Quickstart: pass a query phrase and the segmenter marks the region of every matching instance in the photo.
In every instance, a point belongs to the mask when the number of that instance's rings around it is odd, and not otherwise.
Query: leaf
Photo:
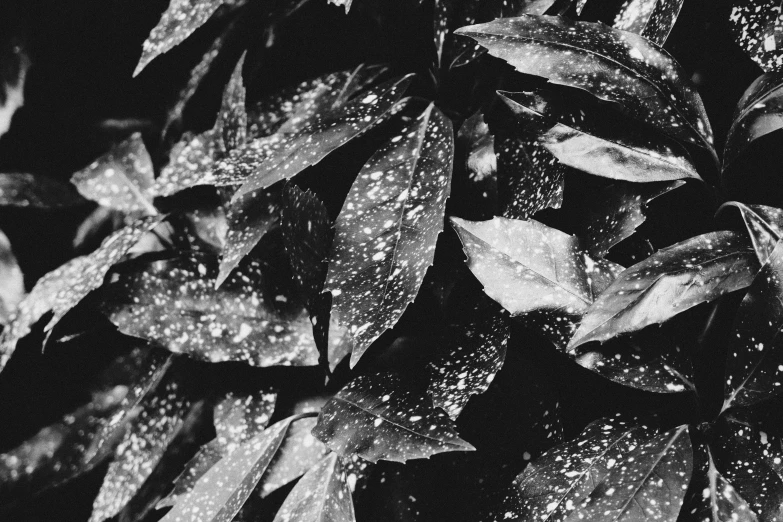
[[[162,169],[161,174],[155,181],[153,192],[159,196],[170,196],[185,189],[200,185],[209,185],[219,183],[212,171],[213,164],[224,151],[224,145],[222,139],[222,132],[219,128],[209,130],[194,136],[186,136],[171,149],[169,157],[169,164]]]
[[[613,23],[614,28],[638,34],[662,47],[674,26],[683,4],[684,0],[626,0],[621,7]]]
[[[450,334],[439,348],[435,359],[428,366],[430,381],[428,391],[435,405],[441,407],[454,421],[459,416],[471,396],[485,392],[502,366],[505,359],[507,345],[511,334],[510,329],[504,317],[498,313],[490,313],[476,321],[452,327]]]
[[[82,198],[74,191],[72,187],[52,178],[24,173],[0,173],[0,206],[28,207],[33,208],[58,208],[74,206],[83,202]]]
[[[225,89],[216,127],[222,130],[222,138],[226,150],[229,151],[246,144],[248,119],[245,107],[246,92],[242,76],[246,53],[244,53],[239,60]]]
[[[264,388],[251,393],[228,391],[214,407],[215,438],[200,448],[198,452],[187,464],[176,480],[173,489],[166,498],[157,504],[158,509],[175,504],[192,491],[197,481],[220,460],[230,454],[252,438],[263,432],[272,416],[278,393],[268,388]]]
[[[275,517],[274,522],[318,522],[327,520],[331,522],[354,522],[355,518],[351,493],[347,483],[344,469],[338,455],[333,453],[324,458],[305,475],[291,492]]]
[[[496,175],[498,166],[495,151],[495,139],[491,133],[482,113],[479,111],[465,120],[458,133],[457,140],[465,143],[467,151],[466,168],[468,175],[474,182],[479,182]]]
[[[729,29],[737,44],[766,72],[778,72],[783,64],[783,54],[780,50],[783,27],[783,16],[779,0],[764,0],[751,2],[747,0],[735,0],[732,4],[732,9],[729,19]]]
[[[142,46],[142,54],[133,74],[134,78],[156,57],[169,51],[184,41],[197,29],[201,26],[224,4],[234,7],[243,4],[242,0],[171,0],[170,4],[157,24],[152,30]]]
[[[515,481],[513,495],[506,499],[504,507],[510,515],[506,519],[516,516],[520,520],[535,516],[537,520],[609,520],[618,521],[645,520],[676,521],[692,471],[692,450],[687,427],[682,426],[659,435],[652,434],[644,427],[633,427],[621,421],[604,419],[591,423],[576,440],[554,448],[532,463]]]
[[[131,137],[116,145],[107,153],[82,170],[72,176],[71,181],[83,196],[100,204],[128,213],[142,213],[146,215],[154,215],[158,213],[152,203],[153,197],[154,171],[152,161],[143,141],[140,133],[134,133]]]
[[[353,0],[328,0],[328,3],[337,6],[344,6],[346,14],[349,12],[351,5]]]
[[[234,202],[245,194],[270,186],[278,181],[292,177],[306,168],[319,162],[331,152],[361,134],[386,115],[399,99],[412,80],[412,74],[390,81],[369,90],[365,96],[355,98],[334,111],[317,115],[308,126],[286,137],[286,142],[270,156],[259,163],[244,164],[241,160],[244,148],[237,149],[240,161],[228,159],[218,163],[216,175],[232,174],[237,171],[240,176],[244,174],[248,178],[234,196]],[[246,147],[252,149],[254,142],[250,142]]]
[[[139,404],[140,411],[137,417],[132,421],[128,430],[117,448],[113,459],[104,478],[100,491],[94,501],[90,522],[99,522],[112,517],[120,512],[136,493],[149,476],[182,426],[186,415],[191,405],[191,399],[173,370],[161,381],[157,389]]]
[[[765,264],[776,247],[778,242],[783,236],[783,210],[761,205],[745,205],[739,202],[732,201],[724,204],[719,208],[718,212],[729,207],[734,207],[739,210],[748,231],[749,236],[761,265]]]
[[[542,91],[533,93],[499,93],[500,97],[520,120],[537,127],[537,140],[563,164],[597,176],[633,182],[671,181],[686,178],[701,179],[686,152],[679,144],[618,115],[614,116],[611,110],[582,104],[570,103],[553,93]]]
[[[747,89],[738,103],[728,135],[724,151],[723,164],[724,171],[745,151],[752,142],[783,127],[783,73],[766,73],[755,80]]]
[[[392,373],[371,375],[360,375],[341,390],[322,408],[313,435],[342,457],[357,454],[367,461],[376,462],[380,459],[404,463],[408,459],[427,458],[434,454],[452,451],[473,451],[474,447],[458,437],[448,416],[440,410],[434,408],[430,399],[425,393],[408,388],[399,375]]]
[[[239,511],[252,492],[277,451],[291,422],[298,417],[290,417],[273,425],[218,462],[198,481],[190,494],[182,499],[163,517],[162,522],[182,522],[196,520],[207,522],[230,522]]]
[[[4,41],[3,55],[0,55],[0,61],[3,65],[2,83],[0,83],[0,138],[9,130],[13,116],[17,109],[24,105],[24,89],[27,71],[30,66],[30,60],[25,49],[18,36],[13,34],[13,30],[20,30],[12,26],[3,26],[4,32],[8,29],[9,33]],[[7,12],[4,16],[8,16]]]
[[[10,242],[5,234],[0,229],[0,324],[7,325],[19,303],[25,297],[24,277],[11,247]]]
[[[621,182],[614,183],[602,191],[597,201],[590,204],[590,209],[579,236],[581,245],[593,256],[602,257],[606,255],[612,247],[631,236],[640,225],[646,221],[646,215],[647,205],[654,199],[681,186],[685,183],[679,180],[671,182],[636,184]]]
[[[745,237],[734,232],[722,231],[701,235],[660,250],[645,260],[625,270],[598,298],[587,313],[569,345],[569,350],[591,341],[603,341],[622,334],[637,331],[647,326],[662,322],[696,305],[714,300],[724,294],[749,286],[758,270],[757,259]]]
[[[235,272],[219,290],[213,289],[218,266],[214,255],[194,253],[182,257],[151,263],[138,272],[118,273],[103,308],[110,319],[125,334],[156,341],[169,350],[209,362],[242,361],[254,366],[290,365],[309,366],[317,364],[317,352],[312,339],[311,326],[306,313],[289,288],[279,288],[274,285],[290,285],[290,276],[277,265],[275,260],[253,260]]]
[[[416,297],[427,269],[432,264],[438,234],[441,232],[446,203],[450,190],[454,148],[451,121],[430,103],[422,115],[408,125],[379,149],[365,164],[353,184],[335,224],[335,232],[325,290],[332,292],[333,304],[341,325],[347,327],[354,343],[351,361],[352,368],[376,338],[398,321],[407,306]]]
[[[103,283],[104,277],[113,265],[120,261],[131,248],[148,232],[160,223],[165,216],[159,215],[141,219],[107,237],[98,249],[90,254],[75,258],[40,279],[19,306],[17,315],[9,327],[3,331],[0,341],[0,370],[4,367],[16,347],[17,341],[29,333],[33,325],[49,311],[53,311],[53,316],[43,330],[49,332],[70,309],[74,307],[93,290],[99,288]]]
[[[703,478],[694,474],[693,483],[698,480],[699,488],[693,494],[696,505],[690,512],[700,522],[758,522],[757,518],[747,503],[738,493],[728,480],[717,470],[711,453],[707,447],[708,460],[707,473]],[[686,499],[686,505],[683,509],[688,506]]]
[[[714,155],[712,131],[700,97],[679,64],[666,52],[637,35],[590,22],[573,22],[561,17],[523,15],[518,18],[509,18],[459,29],[456,33],[469,36],[488,49],[491,54],[508,62],[521,72],[548,78],[551,83],[583,89],[602,100],[620,103],[631,117],[645,122],[677,139],[704,147]]]

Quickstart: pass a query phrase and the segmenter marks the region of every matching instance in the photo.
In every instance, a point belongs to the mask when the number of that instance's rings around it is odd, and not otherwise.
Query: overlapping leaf
[[[682,7],[684,0],[626,0],[621,7],[613,23],[613,27],[638,34],[659,45],[663,46],[676,21]]]
[[[534,93],[500,93],[500,97],[511,109],[516,117],[538,128],[537,140],[563,164],[597,176],[636,182],[669,181],[686,178],[700,179],[686,151],[677,143],[617,114],[613,115],[611,110],[594,106],[570,104],[563,98],[553,93],[542,91]]]
[[[10,242],[4,233],[0,229],[0,324],[7,325],[16,308],[25,295],[24,278],[12,249]]]
[[[660,323],[696,305],[714,300],[723,294],[748,287],[759,268],[758,262],[750,244],[744,235],[728,231],[721,231],[701,235],[660,250],[647,259],[625,270],[594,302],[568,346],[572,349],[590,341],[603,341],[622,334],[636,331],[653,324]]]
[[[736,207],[740,212],[757,255],[760,264],[765,264],[776,247],[778,242],[783,236],[783,210],[777,208],[760,205],[746,205],[739,202],[734,201],[725,203],[718,212],[730,207]]]
[[[723,160],[724,169],[740,156],[752,142],[768,134],[783,128],[783,73],[766,73],[755,80],[747,89],[738,103],[730,130],[727,137]]]
[[[155,262],[137,272],[119,273],[112,285],[112,294],[105,304],[107,314],[123,333],[156,341],[172,351],[210,362],[243,361],[255,366],[288,365],[317,365],[318,358],[307,313],[291,291],[290,275],[279,264],[283,260],[251,261],[236,271],[219,290],[213,289],[218,266],[214,255],[195,253],[175,259]]]
[[[706,473],[702,474],[695,473],[690,488],[694,490],[690,502],[687,496],[683,511],[689,509],[688,513],[700,522],[757,522],[758,519],[747,503],[739,494],[729,481],[717,470],[710,449],[705,447],[707,454]]]
[[[438,234],[442,229],[446,200],[450,193],[453,147],[452,122],[431,104],[420,117],[409,124],[374,154],[363,167],[353,184],[335,224],[336,229],[325,289],[333,294],[333,309],[337,311],[340,323],[347,328],[354,342],[350,365],[355,365],[374,340],[396,323],[409,303],[414,300],[428,268],[432,263]]]
[[[425,392],[409,388],[396,373],[362,375],[356,378],[334,396],[322,409],[313,434],[333,451],[342,456],[357,454],[365,460],[376,462],[380,459],[401,462],[411,459],[426,458],[434,454],[451,451],[470,451],[474,449],[471,445],[459,438],[454,429],[452,421],[440,409],[436,409]]]
[[[278,449],[291,423],[297,417],[290,417],[275,424],[250,440],[216,464],[198,481],[190,494],[182,498],[162,520],[162,522],[182,522],[196,520],[207,522],[230,522],[242,507],[261,478]]]
[[[275,517],[274,522],[318,522],[327,520],[331,522],[354,522],[355,518],[351,494],[340,458],[337,454],[332,453],[311,469],[299,482],[289,495]]]
[[[783,66],[783,16],[779,0],[761,0],[757,1],[743,0],[734,0],[729,20],[730,30],[737,44],[766,72],[779,72]]]
[[[224,148],[229,151],[245,144],[247,139],[248,118],[245,106],[246,92],[242,77],[246,54],[243,54],[234,69],[231,77],[225,87],[221,107],[217,119],[216,128],[221,128]]]
[[[83,202],[82,198],[69,186],[51,178],[25,173],[0,173],[0,206],[28,207],[33,208],[57,208],[73,206]]]
[[[525,15],[462,28],[456,33],[471,37],[488,49],[491,54],[507,61],[521,72],[546,77],[550,82],[586,90],[600,99],[620,103],[631,117],[644,121],[680,140],[703,146],[714,153],[712,131],[701,99],[685,73],[672,57],[640,36],[595,23],[585,22],[573,22],[561,17],[537,16]]]
[[[141,219],[107,237],[98,249],[90,254],[76,258],[44,276],[39,280],[25,299],[20,303],[17,315],[9,327],[4,331],[0,340],[0,370],[4,367],[16,346],[17,341],[29,333],[33,325],[49,311],[53,311],[53,316],[43,330],[50,331],[68,311],[79,303],[88,294],[102,285],[106,274],[141,238],[145,234],[159,224],[164,216],[159,215]]]

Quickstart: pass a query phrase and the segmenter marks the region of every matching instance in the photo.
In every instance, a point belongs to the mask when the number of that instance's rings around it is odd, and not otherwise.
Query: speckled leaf
[[[236,65],[231,77],[224,90],[222,102],[216,127],[221,129],[224,146],[228,152],[246,143],[248,119],[245,107],[246,91],[243,81],[242,74],[245,61],[245,52]]]
[[[140,133],[136,133],[116,146],[85,168],[72,176],[71,181],[83,196],[100,204],[128,213],[141,213],[154,216],[158,212],[152,204],[153,197],[154,171],[151,158],[145,146]]]
[[[170,196],[180,191],[195,186],[217,184],[212,168],[217,158],[223,153],[224,149],[222,138],[222,132],[219,128],[208,130],[195,136],[187,135],[171,149],[169,156],[169,163],[162,169],[161,174],[155,181],[153,189],[154,193],[159,196]]]
[[[198,480],[220,460],[263,431],[267,426],[273,414],[278,393],[267,388],[250,393],[228,391],[214,407],[214,421],[216,437],[200,448],[198,453],[187,463],[184,470],[177,478],[172,491],[166,498],[157,504],[157,508],[172,506],[184,496],[190,493]]]
[[[57,208],[73,206],[85,202],[72,187],[55,179],[37,175],[24,173],[0,173],[0,206],[28,207],[33,208]]]
[[[504,316],[499,313],[493,313],[476,321],[452,327],[450,333],[439,348],[435,358],[429,365],[430,382],[428,390],[435,405],[441,407],[454,421],[459,416],[471,396],[485,392],[502,366],[505,359],[507,345],[511,334],[510,328]]]
[[[339,456],[333,452],[307,472],[288,496],[275,517],[274,522],[355,522],[355,518],[351,492],[346,481],[346,475]]]
[[[766,72],[779,72],[783,67],[783,21],[783,16],[780,0],[734,0],[729,20],[729,28],[737,44]]]
[[[613,23],[613,27],[638,34],[662,47],[674,26],[683,4],[684,0],[626,0],[621,7]]]
[[[227,216],[228,229],[225,239],[225,245],[220,262],[219,273],[215,282],[216,288],[221,286],[270,229],[279,224],[280,214],[280,194],[278,190],[268,191],[261,190],[248,194],[236,201],[229,209]]]
[[[467,173],[473,183],[489,183],[490,179],[496,176],[498,168],[498,164],[495,152],[495,139],[484,119],[483,114],[479,111],[466,120],[458,131],[457,140],[464,143],[467,154],[465,162]]]
[[[622,334],[636,331],[653,324],[660,323],[696,305],[713,300],[727,293],[748,287],[760,267],[749,241],[744,235],[728,231],[721,231],[701,235],[660,250],[647,259],[627,269],[598,298],[587,313],[569,345],[571,349],[591,341],[603,341]]]
[[[769,457],[772,449],[767,440],[768,435],[747,419],[742,411],[731,410],[716,422],[710,446],[717,470],[730,482],[734,489],[746,502],[761,522],[771,522],[779,520],[783,517],[783,481],[777,469],[780,461],[776,465]],[[780,458],[779,452],[776,458]]]
[[[521,72],[546,77],[553,83],[584,89],[600,99],[620,103],[631,117],[646,122],[678,139],[705,147],[714,154],[712,131],[700,97],[683,70],[669,54],[640,36],[611,28],[602,24],[586,22],[573,22],[561,17],[525,15],[521,17],[496,20],[489,23],[462,28],[456,33],[471,37],[487,48],[491,54],[507,61]]]
[[[582,231],[579,236],[582,247],[593,256],[602,257],[606,255],[612,247],[631,236],[640,225],[645,222],[647,206],[652,200],[683,185],[684,181],[641,184],[618,182],[608,187],[602,191],[597,201],[590,203],[589,214],[585,220]]]
[[[106,274],[141,238],[145,234],[159,224],[164,216],[160,215],[141,219],[107,237],[98,249],[90,254],[73,259],[57,269],[43,276],[36,284],[28,295],[19,305],[17,314],[10,326],[4,330],[0,339],[0,370],[4,367],[16,346],[17,341],[28,334],[34,324],[51,310],[54,314],[43,330],[49,332],[69,310],[75,306],[92,291],[100,287]]]
[[[410,389],[396,373],[360,375],[337,393],[322,409],[312,434],[332,450],[342,456],[357,454],[365,460],[376,462],[380,459],[401,462],[411,459],[426,458],[434,454],[451,451],[473,451],[474,447],[459,438],[452,422],[443,411],[434,407],[426,392]]]
[[[610,109],[574,103],[552,92],[541,91],[532,93],[499,93],[501,98],[511,109],[518,119],[537,129],[537,141],[557,158],[561,163],[594,175],[614,179],[637,182],[669,181],[686,178],[701,179],[685,150],[678,143],[618,114],[614,114]]]
[[[10,242],[4,233],[0,229],[0,325],[7,325],[19,303],[25,297],[24,278],[12,249]]]
[[[527,466],[515,480],[511,490],[493,516],[492,521],[523,521],[536,519],[545,522],[571,520],[570,515],[579,515],[576,511],[604,479],[616,468],[623,465],[628,453],[637,449],[655,433],[649,428],[618,416],[618,417],[597,420],[588,425],[576,439],[552,448]]]
[[[749,506],[732,485],[716,468],[711,452],[707,448],[708,458],[706,476],[700,477],[694,473],[694,481],[698,481],[699,486],[704,486],[694,493],[693,507],[689,506],[687,500],[683,509],[691,507],[690,515],[700,522],[758,522],[758,519]]]
[[[245,173],[247,180],[234,195],[234,202],[243,195],[267,187],[278,181],[292,177],[306,168],[319,162],[331,152],[364,132],[386,115],[400,98],[412,80],[412,74],[399,79],[390,81],[371,89],[364,95],[351,100],[333,111],[316,115],[308,125],[297,132],[287,135],[284,144],[269,157],[259,164],[253,165],[253,169],[246,172],[247,168],[242,162],[241,153],[244,149],[236,149],[240,154],[239,161],[228,159],[219,163],[216,167],[216,176]],[[250,142],[247,147],[252,147],[254,142]]]
[[[354,343],[350,366],[355,365],[374,340],[398,321],[408,304],[415,299],[427,269],[432,264],[437,238],[442,229],[446,202],[450,192],[452,166],[454,150],[451,121],[431,104],[422,115],[410,123],[373,155],[362,168],[353,184],[335,224],[335,235],[325,289],[333,294],[333,306],[341,325],[347,327]]]
[[[183,424],[184,418],[191,405],[191,399],[177,376],[176,371],[170,371],[161,381],[157,389],[145,398],[139,405],[140,410],[137,417],[131,422],[128,430],[115,451],[114,457],[105,476],[100,490],[94,501],[90,522],[100,522],[119,513],[135,494],[150,475],[173,439]]]
[[[250,495],[277,451],[288,429],[289,425],[296,417],[290,417],[273,425],[241,446],[214,466],[198,481],[190,494],[182,498],[162,520],[162,522],[183,522],[197,520],[204,522],[230,522],[239,511]]]
[[[725,404],[724,409],[734,406],[746,406],[780,393],[783,380],[783,338],[779,337],[783,330],[783,303],[780,298],[783,294],[783,243],[779,242],[751,285],[736,314],[730,342],[726,374]]]
[[[736,207],[740,212],[757,255],[760,264],[765,264],[776,247],[778,242],[783,236],[783,210],[772,207],[760,205],[746,205],[740,202],[732,201],[724,204],[719,210],[720,212],[727,208]]]
[[[169,51],[181,43],[212,16],[222,4],[232,5],[241,4],[243,0],[171,0],[170,4],[157,24],[152,30],[142,46],[142,54],[133,75],[137,75],[156,57]]]
[[[747,89],[738,103],[727,139],[724,152],[723,163],[724,171],[754,141],[768,134],[783,128],[783,73],[766,73],[755,80]]]
[[[218,266],[214,255],[194,253],[189,256],[151,263],[138,272],[118,273],[110,288],[111,294],[104,305],[107,314],[123,333],[155,341],[172,351],[210,362],[242,361],[254,366],[291,365],[317,365],[318,357],[312,336],[310,322],[303,307],[286,288],[270,289],[270,285],[292,285],[285,280],[286,274],[272,269],[268,260],[254,260],[234,272],[219,290],[213,289]]]

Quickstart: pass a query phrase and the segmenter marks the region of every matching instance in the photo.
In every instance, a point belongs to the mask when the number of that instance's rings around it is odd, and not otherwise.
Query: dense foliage
[[[783,521],[783,337],[783,194],[777,186],[783,107],[783,8],[779,1],[738,0],[707,15],[691,0],[408,0],[399,2],[324,0],[172,0],[143,44],[134,80],[191,45],[196,56],[155,123],[113,122],[117,138],[107,151],[70,175],[71,185],[34,173],[0,173],[0,205],[53,220],[67,209],[82,209],[66,263],[40,277],[25,279],[15,244],[0,231],[0,400],[5,426],[0,443],[0,517],[7,520],[352,522],[357,521]],[[383,42],[387,63],[348,63],[344,70],[271,75],[280,62],[275,50],[306,46],[308,20],[342,7],[366,42]],[[688,45],[717,22],[755,76],[736,105],[703,101],[693,63],[711,50]],[[0,136],[21,104],[30,60],[22,38],[2,38]],[[25,396],[47,386],[46,376],[69,374],[70,399],[38,425],[14,418],[13,409],[54,400]],[[398,29],[414,52],[388,51]]]

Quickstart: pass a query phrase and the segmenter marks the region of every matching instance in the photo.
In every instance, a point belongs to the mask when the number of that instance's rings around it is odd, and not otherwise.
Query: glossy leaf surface
[[[781,45],[783,26],[783,16],[779,0],[761,0],[757,1],[741,0],[734,0],[729,18],[729,27],[736,42],[749,57],[766,72],[779,72],[783,66],[783,54]]]
[[[729,207],[734,207],[739,210],[746,227],[760,264],[765,264],[776,247],[778,242],[783,236],[783,210],[772,207],[760,205],[748,205],[738,202],[726,202],[719,211],[724,211]]]
[[[613,27],[638,34],[661,46],[665,43],[668,36],[674,26],[683,4],[684,0],[626,0],[621,7],[613,23]]]

